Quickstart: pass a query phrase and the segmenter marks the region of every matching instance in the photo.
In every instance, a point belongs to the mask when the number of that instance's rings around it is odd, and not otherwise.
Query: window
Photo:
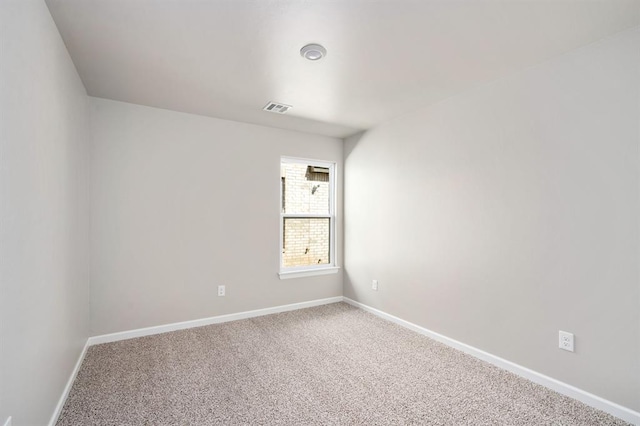
[[[289,158],[281,158],[281,177],[280,260],[280,278],[287,278],[337,272],[335,260],[335,164],[318,161]]]

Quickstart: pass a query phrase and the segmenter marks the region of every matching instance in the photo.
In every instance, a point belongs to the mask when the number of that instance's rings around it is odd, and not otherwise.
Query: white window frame
[[[309,166],[320,167],[329,169],[329,210],[328,214],[285,214],[282,208],[282,184],[278,181],[280,188],[279,206],[280,213],[279,252],[279,273],[280,279],[297,278],[307,276],[330,274],[337,273],[339,269],[336,262],[336,164],[333,162],[301,158],[289,157],[280,157],[280,170],[283,163],[289,163],[304,164]],[[284,218],[328,218],[330,223],[329,238],[329,263],[320,265],[311,265],[291,267],[283,267]]]

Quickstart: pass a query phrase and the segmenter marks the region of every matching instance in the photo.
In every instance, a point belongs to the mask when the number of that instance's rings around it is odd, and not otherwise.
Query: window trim
[[[336,262],[336,163],[332,162],[312,159],[283,156],[280,159],[280,168],[283,163],[291,163],[311,165],[311,166],[329,168],[329,214],[285,214],[282,207],[283,186],[280,182],[280,198],[279,202],[280,206],[279,225],[279,273],[280,279],[296,278],[306,276],[321,275],[337,273],[339,269]],[[286,218],[329,218],[329,263],[327,264],[290,267],[283,267],[284,220]]]
[[[311,269],[295,271],[282,271],[278,274],[281,280],[284,279],[300,278],[302,277],[323,275],[334,274],[338,272],[340,268],[336,266],[330,266],[326,267],[317,269]]]

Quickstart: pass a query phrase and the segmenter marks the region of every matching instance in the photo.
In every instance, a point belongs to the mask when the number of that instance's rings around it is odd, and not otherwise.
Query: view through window
[[[316,268],[333,264],[334,207],[333,196],[333,164],[312,161],[282,158],[281,166],[281,269],[298,270]]]

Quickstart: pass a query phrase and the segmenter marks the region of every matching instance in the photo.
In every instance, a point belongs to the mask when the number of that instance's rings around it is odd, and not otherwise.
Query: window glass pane
[[[282,191],[282,209],[283,213],[292,214],[329,214],[329,198],[330,194],[329,168],[316,167],[301,163],[281,163],[281,169]]]
[[[329,263],[330,231],[330,218],[284,218],[283,228],[284,232],[283,251],[283,267],[309,266]]]

